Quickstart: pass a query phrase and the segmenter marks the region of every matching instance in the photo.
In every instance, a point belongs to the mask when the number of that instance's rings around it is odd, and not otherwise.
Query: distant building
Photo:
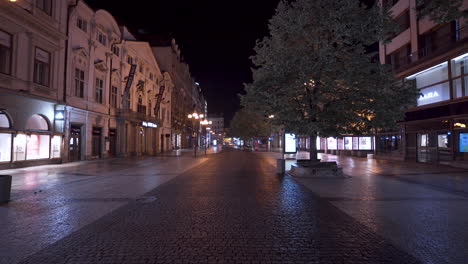
[[[467,164],[468,156],[468,30],[466,20],[462,19],[439,25],[427,19],[417,19],[416,0],[391,0],[392,12],[396,22],[400,23],[401,31],[387,44],[380,43],[380,63],[391,64],[398,78],[405,81],[413,81],[422,95],[417,99],[417,105],[405,111],[405,118],[401,125],[401,131],[379,135],[376,139],[377,152],[380,156],[424,162],[457,165]],[[468,0],[464,0],[462,8],[468,9]]]

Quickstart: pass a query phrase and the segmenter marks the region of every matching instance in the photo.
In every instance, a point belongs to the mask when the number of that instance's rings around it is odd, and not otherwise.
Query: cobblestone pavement
[[[91,223],[118,208],[138,199],[144,194],[172,179],[183,172],[206,161],[205,157],[192,158],[189,154],[176,157],[146,157],[70,163],[59,165],[51,165],[0,171],[1,174],[9,174],[13,176],[12,199],[8,204],[0,205],[0,263],[16,263],[25,257],[57,241]]]
[[[331,155],[319,155],[324,161],[337,161],[347,175],[352,177],[345,179],[294,178],[321,198],[329,202],[359,222],[414,256],[424,263],[449,264],[455,263],[460,264],[468,264],[468,228],[468,171],[463,169],[417,163],[392,161],[370,160],[364,158],[342,157]],[[277,153],[257,153],[268,160],[272,166],[276,166],[276,159],[282,156]]]
[[[142,197],[125,205],[25,259],[24,263],[249,263],[420,263],[416,258],[402,250],[334,206],[328,201],[319,197],[289,177],[278,177],[266,158],[249,152],[226,151],[217,155],[210,155],[207,161],[149,192]]]

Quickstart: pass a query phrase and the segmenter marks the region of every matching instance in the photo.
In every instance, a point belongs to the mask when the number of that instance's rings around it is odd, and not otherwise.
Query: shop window
[[[49,127],[48,123],[46,119],[40,115],[32,115],[28,120],[26,124],[26,129],[30,130],[43,131],[49,131]]]
[[[7,74],[11,74],[12,52],[12,36],[9,34],[5,32],[0,30],[0,73]]]
[[[332,150],[336,150],[337,148],[337,142],[336,138],[329,137],[328,139],[327,137],[327,149]]]
[[[47,14],[50,15],[52,14],[52,0],[36,0],[36,7],[40,10],[41,10]]]
[[[359,150],[372,150],[372,137],[359,137]]]
[[[45,159],[49,158],[50,135],[41,135],[33,134],[27,136],[27,140],[26,159],[28,160],[41,159]]]
[[[316,137],[316,148],[317,150],[321,150],[320,137]]]
[[[0,128],[10,128],[10,122],[8,116],[4,113],[0,112]]]
[[[352,150],[352,137],[344,137],[344,149],[347,150]]]
[[[34,82],[41,85],[45,86],[49,86],[50,66],[50,53],[42,49],[38,48],[35,49],[34,71]]]
[[[417,100],[418,106],[434,103],[450,99],[450,89],[449,84],[450,83],[446,82],[445,83],[441,83],[427,88],[421,89],[419,90],[421,94],[419,98]]]
[[[26,159],[26,135],[24,134],[18,134],[14,137],[14,140],[13,145],[14,143],[13,150],[13,160],[16,161],[22,161]]]
[[[7,162],[11,160],[11,139],[12,135],[10,134],[4,133],[0,133],[0,162]]]
[[[427,69],[412,75],[406,78],[408,80],[415,80],[416,86],[419,90],[421,94],[417,101],[418,106],[423,105],[434,103],[450,99],[450,87],[448,79],[448,64],[445,62]]]
[[[447,134],[439,134],[438,137],[438,147],[441,148],[448,148],[450,147],[449,142],[449,135]]]
[[[84,96],[85,78],[85,74],[84,71],[78,68],[75,68],[75,77],[74,75],[75,81],[75,91],[74,93],[76,97],[78,97],[83,98]]]
[[[399,135],[380,135],[379,137],[378,135],[376,142],[377,146],[376,148],[378,152],[382,152],[386,153],[396,151],[398,150],[401,142],[401,136]]]
[[[60,136],[54,136],[52,139],[51,144],[52,148],[51,149],[51,155],[50,153],[51,158],[60,158],[61,156],[61,147],[62,137]]]

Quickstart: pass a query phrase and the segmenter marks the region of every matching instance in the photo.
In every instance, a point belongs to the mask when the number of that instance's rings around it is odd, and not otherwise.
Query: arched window
[[[28,120],[26,124],[26,129],[29,130],[50,131],[49,130],[49,124],[48,122],[43,116],[39,115],[36,114],[36,115],[31,116]]]
[[[8,117],[5,112],[0,111],[0,128],[10,128],[11,126],[10,121]]]

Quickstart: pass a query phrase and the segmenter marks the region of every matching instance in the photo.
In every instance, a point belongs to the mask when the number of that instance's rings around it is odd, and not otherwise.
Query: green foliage
[[[257,113],[251,112],[245,109],[242,109],[236,113],[231,121],[230,127],[228,131],[228,136],[241,138],[242,140],[247,141],[254,137],[264,137],[270,135],[270,125],[265,118]]]
[[[440,24],[446,23],[460,18],[468,18],[468,13],[467,9],[463,10],[461,8],[464,0],[417,0],[417,7],[416,7],[419,19],[427,17],[434,22]]]
[[[298,134],[314,136],[336,136],[346,133],[365,133],[376,128],[383,129],[394,125],[396,121],[401,120],[403,109],[415,103],[418,92],[413,85],[407,85],[396,80],[388,67],[375,61],[375,54],[366,52],[365,47],[379,41],[383,41],[395,32],[395,27],[386,9],[382,9],[377,5],[367,9],[354,0],[297,0],[290,4],[286,1],[281,2],[269,24],[270,35],[257,43],[255,49],[256,55],[251,58],[255,66],[253,70],[253,82],[246,85],[247,95],[242,98],[243,105],[261,114],[275,114],[274,122],[279,125],[284,125],[286,130]]]

